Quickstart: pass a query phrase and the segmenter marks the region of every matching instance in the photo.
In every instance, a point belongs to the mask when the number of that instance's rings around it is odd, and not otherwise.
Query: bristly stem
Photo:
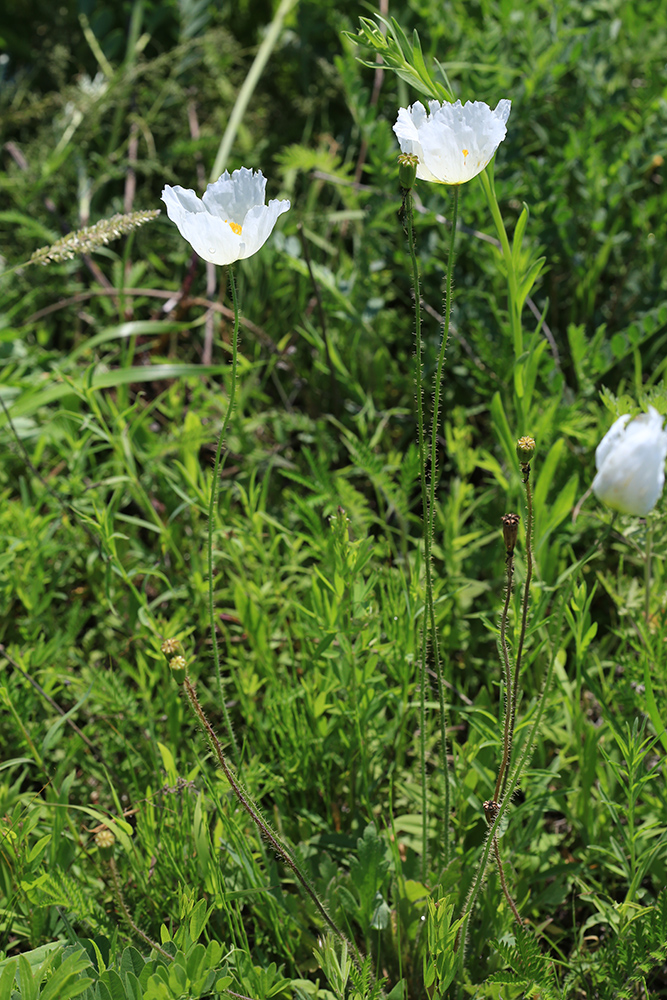
[[[437,466],[437,445],[442,378],[449,336],[452,295],[452,281],[459,195],[459,186],[453,185],[453,202],[450,223],[450,240],[448,254],[445,295],[445,317],[435,378],[431,434],[431,453],[427,535],[429,539],[429,554],[434,531],[436,474]],[[433,593],[431,593],[429,612],[439,700],[441,770],[444,783],[444,809],[443,850],[445,867],[450,863],[450,799],[449,772],[447,758],[447,714],[443,673],[436,627]]]
[[[123,897],[119,877],[114,858],[112,856],[107,862],[111,876],[113,885],[114,895],[121,911],[123,918],[135,934],[151,948],[170,961],[174,960],[172,955],[171,955],[144,932],[138,926],[133,919],[128,909]]]
[[[424,418],[420,282],[419,269],[414,240],[412,194],[405,190],[403,206],[412,271],[415,308],[415,374],[419,456],[423,521],[426,592],[421,648],[420,671],[420,759],[422,814],[422,882],[426,884],[428,865],[428,808],[426,762],[426,707],[428,628],[427,620],[433,603],[432,588],[431,535],[428,528],[428,497],[426,477],[426,463]]]
[[[303,873],[289,850],[264,819],[244,789],[228,764],[217,736],[205,715],[198,700],[195,689],[187,673],[183,680],[183,689],[206,735],[224,774],[239,802],[276,853],[291,871],[313,902],[326,924],[349,949],[354,956],[356,963],[360,962],[359,955],[355,947],[351,944],[324,907],[308,877]]]
[[[533,567],[532,544],[533,512],[532,493],[530,481],[530,461],[520,464],[526,493],[526,574],[522,602],[522,614],[520,632],[517,650],[512,688],[511,709],[509,724],[510,742],[510,750],[502,784],[501,795],[504,795],[508,776],[511,753],[511,743],[515,729],[518,698],[519,681],[527,627],[528,610]]]
[[[646,527],[646,541],[645,564],[645,618],[647,627],[649,626],[650,614],[650,598],[651,576],[652,543],[653,541],[653,520],[650,513],[647,518]]]
[[[233,760],[238,768],[239,762],[239,752],[226,704],[222,682],[214,603],[213,541],[214,521],[219,482],[222,447],[235,402],[238,355],[239,310],[236,287],[231,265],[228,271],[234,311],[234,324],[232,338],[232,378],[227,408],[218,440],[214,462],[208,513],[208,532],[207,536],[209,619],[220,706],[222,710],[226,728],[232,749]]]
[[[521,918],[515,903],[508,889],[505,877],[504,868],[501,860],[497,835],[494,835],[492,843],[495,858],[499,874],[502,890],[518,924],[523,927]]]
[[[462,969],[464,948],[467,936],[468,922],[483,882],[494,839],[516,788],[535,742],[546,706],[547,698],[561,646],[562,630],[566,607],[570,601],[578,573],[604,546],[612,528],[612,521],[603,537],[596,540],[584,556],[571,567],[567,591],[561,601],[555,624],[549,631],[551,642],[551,651],[544,681],[537,703],[530,730],[524,742],[517,762],[509,774],[503,796],[499,802],[490,804],[494,814],[487,817],[490,827],[477,868],[468,892],[462,913],[464,922],[457,935],[454,949],[459,952],[459,962]]]
[[[494,794],[494,801],[498,801],[506,772],[510,759],[513,730],[511,726],[511,714],[513,694],[511,665],[506,633],[509,608],[513,589],[514,565],[514,547],[519,519],[517,514],[506,514],[502,518],[506,545],[506,590],[500,623],[500,647],[504,671],[505,685],[505,705],[502,758],[497,778]]]

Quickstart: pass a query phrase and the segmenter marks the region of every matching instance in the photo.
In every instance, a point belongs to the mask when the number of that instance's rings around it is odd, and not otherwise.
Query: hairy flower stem
[[[207,554],[208,558],[208,581],[209,619],[220,705],[222,709],[226,729],[232,749],[232,754],[235,765],[239,767],[239,752],[226,704],[222,682],[214,603],[213,566],[213,536],[216,504],[218,492],[222,447],[235,402],[237,375],[238,351],[239,309],[235,281],[231,265],[228,272],[234,311],[234,324],[232,338],[232,377],[227,409],[217,443],[208,512]]]
[[[426,707],[428,630],[427,621],[433,602],[432,587],[431,537],[428,527],[428,499],[426,475],[423,386],[420,277],[414,237],[412,193],[405,190],[403,206],[412,269],[416,327],[415,332],[415,366],[416,404],[418,423],[418,437],[424,543],[426,598],[421,646],[420,669],[420,757],[422,812],[422,882],[426,884],[428,865],[428,807],[426,761]]]
[[[114,894],[116,900],[125,921],[135,934],[151,948],[170,961],[174,960],[172,955],[171,955],[141,930],[134,921],[126,905],[123,897],[118,873],[114,858],[110,857],[106,863],[107,863],[111,876]]]
[[[499,801],[503,779],[509,765],[513,730],[510,723],[513,696],[511,667],[506,635],[508,614],[513,587],[514,565],[514,553],[508,551],[506,559],[506,592],[500,622],[500,646],[503,663],[505,679],[505,710],[502,758],[498,773],[494,794],[494,801]]]
[[[361,970],[361,959],[355,946],[351,944],[324,907],[308,877],[303,873],[289,850],[268,824],[243,788],[228,764],[217,736],[202,709],[190,678],[186,675],[183,681],[183,689],[200,723],[206,734],[223,772],[239,802],[246,811],[261,833],[284,863],[292,872],[312,901],[327,925],[348,948],[355,959],[355,964]]]
[[[507,763],[504,773],[500,795],[504,797],[511,758],[511,747],[516,721],[520,672],[527,628],[527,619],[533,566],[532,545],[533,512],[532,493],[530,481],[530,461],[521,465],[526,494],[526,574],[522,602],[522,614],[520,632],[515,663],[514,677],[512,685],[511,708],[509,723],[509,751]]]
[[[644,569],[645,571],[645,578],[644,582],[645,588],[645,618],[647,627],[649,626],[650,616],[650,600],[651,578],[651,566],[652,554],[653,532],[654,524],[652,516],[649,513],[646,526],[646,540],[645,563]]]
[[[521,927],[523,926],[521,918],[515,903],[508,889],[505,877],[504,868],[501,860],[497,835],[493,836],[492,845],[503,893],[513,913],[516,920]]]
[[[404,212],[413,276],[416,328],[416,391],[424,547],[426,594],[420,665],[420,755],[422,798],[422,880],[426,882],[428,866],[428,810],[426,760],[426,717],[427,663],[429,640],[434,659],[438,690],[440,730],[440,764],[444,789],[443,850],[445,867],[450,861],[450,795],[446,740],[447,720],[443,678],[434,608],[432,565],[432,541],[433,537],[437,459],[437,430],[442,376],[450,323],[452,276],[459,188],[455,187],[445,298],[445,318],[434,389],[430,466],[430,484],[427,484],[422,357],[421,308],[419,269],[414,240],[412,194],[407,190],[404,194]]]
[[[451,230],[447,266],[445,294],[445,317],[435,379],[431,435],[430,487],[429,494],[427,535],[432,541],[434,528],[438,429],[442,378],[449,336],[452,294],[452,281],[459,195],[459,187],[455,185],[453,189],[453,202],[450,223]],[[441,769],[444,783],[443,859],[445,868],[450,862],[450,798],[449,773],[447,759],[447,712],[445,698],[444,680],[437,636],[433,596],[431,590],[430,616],[439,701]]]

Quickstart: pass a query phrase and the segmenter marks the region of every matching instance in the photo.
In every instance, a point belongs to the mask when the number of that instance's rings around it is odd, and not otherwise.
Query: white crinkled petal
[[[501,99],[492,113],[503,122],[502,123],[506,125],[511,111],[511,100],[507,99]]]
[[[182,216],[185,213],[194,213],[203,212],[206,210],[203,203],[192,189],[186,189],[178,185],[173,187],[166,185],[163,190],[162,195],[162,199],[166,204],[168,217],[174,221],[174,214]]]
[[[220,265],[224,265],[234,262],[242,255],[243,247],[243,239],[232,230],[228,223],[206,212],[194,214],[186,214],[182,220],[176,223],[182,236],[189,242],[194,250],[203,260]]]
[[[169,217],[177,226],[181,234],[191,245],[197,254],[208,262],[223,265],[251,256],[265,243],[273,228],[278,217],[290,207],[289,201],[271,201],[268,206],[264,205],[266,180],[260,171],[256,172],[246,168],[240,168],[231,175],[227,172],[207,188],[201,201],[192,189],[165,186],[162,195]]]
[[[393,127],[403,153],[412,154],[418,156],[417,178],[433,182],[440,182],[440,178],[435,175],[424,165],[424,152],[419,137],[418,129],[427,119],[427,112],[421,103],[417,102],[412,107],[399,109],[397,120]],[[430,103],[437,106],[437,102]]]
[[[449,184],[460,184],[472,179],[488,164],[506,133],[506,124],[511,108],[511,101],[505,99],[500,101],[493,112],[484,102],[450,103],[429,102],[429,114],[419,102],[407,109],[400,109],[394,128],[403,152],[415,153],[419,159],[417,177]]]
[[[244,248],[240,256],[244,258],[251,256],[262,247],[270,235],[279,216],[290,209],[290,200],[271,200],[267,206],[259,205],[253,207],[245,217],[243,222],[242,233]]]
[[[625,427],[630,419],[630,414],[624,414],[617,419],[600,442],[596,450],[595,456],[596,468],[600,470],[609,454],[624,436]]]
[[[665,479],[664,467],[667,456],[667,432],[662,429],[663,417],[651,406],[647,414],[641,414],[629,423],[628,414],[618,418],[600,443],[596,452],[597,474],[591,487],[601,501],[622,512],[640,516],[646,516],[655,505],[663,490]]]
[[[266,180],[260,171],[254,172],[247,168],[240,168],[230,175],[227,171],[216,181],[208,185],[202,200],[208,212],[240,225],[253,206],[264,205],[265,198]]]

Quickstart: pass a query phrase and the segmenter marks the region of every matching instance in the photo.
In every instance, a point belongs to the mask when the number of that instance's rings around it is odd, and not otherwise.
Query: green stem
[[[494,836],[492,842],[493,850],[499,874],[502,890],[516,920],[520,927],[524,927],[516,905],[509,891],[506,880],[503,866],[500,854],[498,840],[497,836]]]
[[[647,628],[649,624],[650,610],[651,563],[652,555],[653,531],[653,520],[650,514],[647,519],[646,532],[645,574],[645,616]]]
[[[503,754],[497,778],[494,794],[494,801],[499,802],[501,788],[510,759],[513,728],[510,723],[513,693],[512,692],[512,679],[510,661],[506,633],[508,614],[512,591],[514,570],[514,557],[512,552],[507,555],[506,568],[507,575],[506,594],[501,615],[500,632],[500,645],[505,677],[505,712],[503,742]]]
[[[423,388],[420,277],[414,239],[412,194],[407,190],[404,195],[404,208],[409,250],[411,260],[415,306],[415,373],[419,455],[424,540],[426,591],[420,665],[420,756],[422,811],[422,882],[426,884],[428,863],[428,806],[426,764],[426,705],[428,632],[426,620],[433,602],[432,595],[431,537],[428,527],[428,498],[426,476]]]
[[[512,688],[510,721],[509,719],[510,751],[507,767],[509,768],[511,749],[516,721],[520,672],[527,628],[527,619],[533,566],[532,545],[533,512],[532,493],[530,483],[530,463],[521,466],[524,476],[524,483],[526,490],[527,517],[526,522],[526,575],[522,603],[522,616],[519,641],[517,650]],[[504,795],[508,773],[506,769],[502,787],[501,795]]]
[[[450,223],[451,228],[447,267],[445,295],[445,317],[435,379],[431,436],[431,453],[427,536],[429,540],[429,566],[430,564],[430,547],[432,542],[434,529],[437,456],[437,445],[442,378],[449,336],[452,294],[452,281],[459,196],[459,186],[453,186],[453,203]],[[431,631],[438,689],[439,706],[441,770],[444,783],[444,866],[448,865],[450,858],[450,799],[449,776],[447,757],[447,712],[445,700],[444,682],[436,626],[433,593],[431,588],[429,607]]]
[[[229,270],[229,278],[232,295],[234,312],[234,324],[232,338],[232,376],[228,404],[218,440],[214,462],[208,513],[207,551],[208,555],[208,579],[209,619],[220,705],[222,710],[226,728],[233,751],[234,762],[238,768],[239,758],[238,747],[227,708],[222,683],[214,604],[213,540],[214,522],[219,481],[222,447],[235,402],[237,376],[238,350],[239,310],[236,288],[233,272],[230,265]]]
[[[492,216],[501,248],[507,272],[508,292],[508,307],[514,348],[515,362],[523,352],[523,339],[520,310],[517,278],[511,249],[496,196],[492,172],[493,167],[483,170],[479,175]]]

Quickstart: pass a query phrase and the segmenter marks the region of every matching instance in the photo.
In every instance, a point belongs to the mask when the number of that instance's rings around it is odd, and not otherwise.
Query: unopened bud
[[[502,527],[504,540],[508,556],[512,555],[516,544],[519,524],[520,520],[519,515],[515,513],[509,513],[502,516]]]
[[[187,663],[184,657],[180,655],[172,658],[169,664],[175,681],[180,684],[185,680]]]
[[[536,445],[534,439],[529,436],[523,436],[517,440],[516,450],[519,461],[522,465],[529,464],[533,457],[536,449]]]
[[[398,155],[399,171],[399,183],[401,187],[406,190],[410,190],[414,185],[416,179],[417,169],[419,159],[416,154],[402,153]]]
[[[165,656],[172,656],[180,651],[180,641],[174,638],[166,638],[161,645],[161,649]]]

